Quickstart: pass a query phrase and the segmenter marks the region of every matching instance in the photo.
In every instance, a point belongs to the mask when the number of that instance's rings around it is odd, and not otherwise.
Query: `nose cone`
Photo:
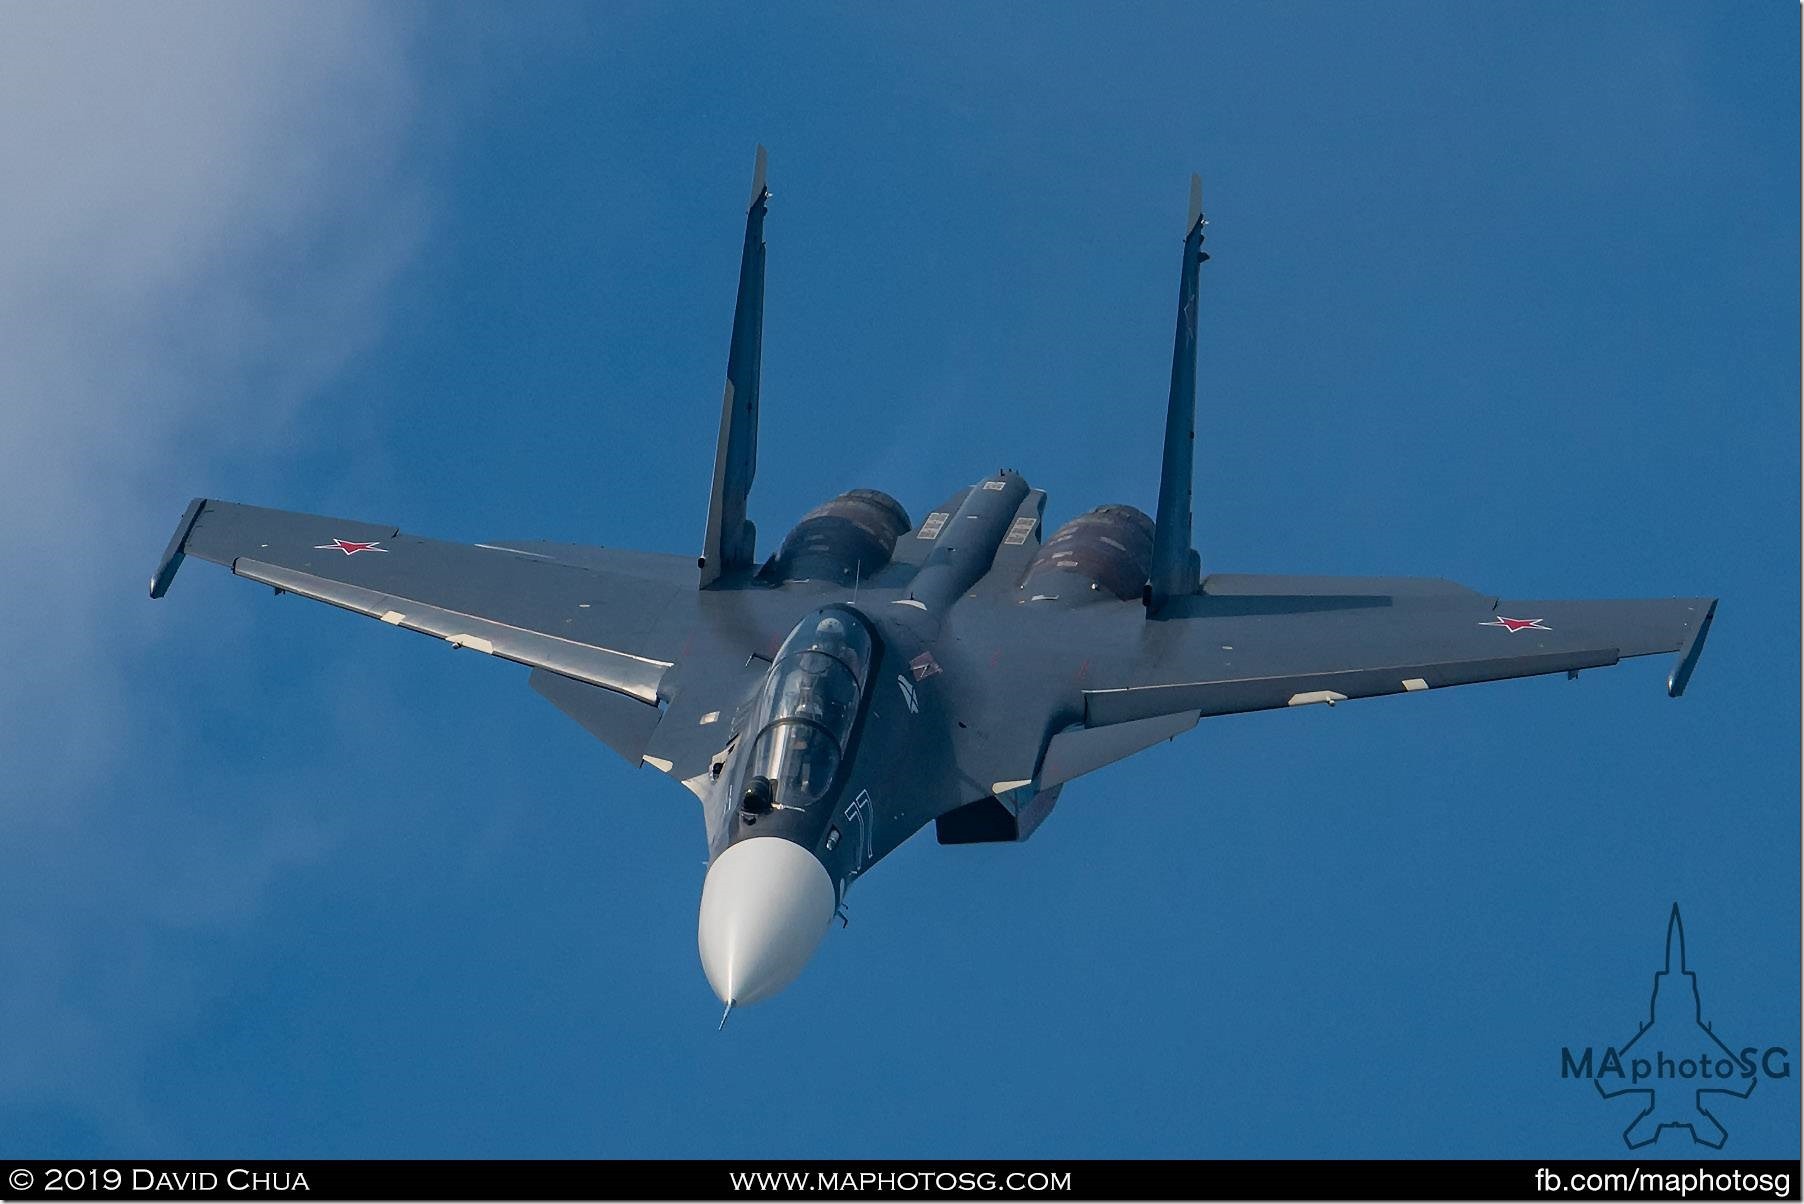
[[[729,846],[714,862],[705,879],[698,926],[699,955],[711,987],[724,1004],[744,1005],[768,998],[795,979],[811,957],[829,925],[835,909],[835,890],[826,869],[806,848],[780,837],[753,837]]]

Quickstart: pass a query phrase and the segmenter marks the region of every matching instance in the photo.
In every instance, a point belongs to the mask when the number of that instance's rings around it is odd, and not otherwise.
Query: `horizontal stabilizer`
[[[1198,722],[1200,712],[1180,711],[1096,728],[1074,727],[1055,735],[1049,743],[1037,781],[1043,788],[1057,786],[1187,732]]]
[[[1062,790],[1061,786],[1053,785],[1037,791],[1017,808],[1012,808],[996,797],[986,797],[936,816],[936,840],[943,845],[951,845],[1026,841],[1050,814]]]
[[[663,713],[655,704],[543,669],[534,669],[529,678],[532,688],[631,764],[637,768]]]

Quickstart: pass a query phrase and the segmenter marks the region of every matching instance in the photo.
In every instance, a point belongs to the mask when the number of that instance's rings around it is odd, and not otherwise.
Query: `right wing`
[[[1631,656],[1679,653],[1667,686],[1674,697],[1683,692],[1713,619],[1715,598],[1606,600],[1497,601],[1443,581],[1328,580],[1317,592],[1260,593],[1233,587],[1184,599],[1162,620],[1147,623],[1136,652],[1083,695],[1084,725],[1093,728],[1191,712],[1207,716],[1418,691],[1479,682],[1605,667]],[[1243,587],[1298,579],[1228,579]]]
[[[1668,693],[1681,694],[1697,661],[1714,614],[1714,598],[1504,602],[1450,582],[1432,579],[1213,575],[1200,593],[1170,600],[1159,618],[1147,618],[1137,601],[1040,608],[1029,601],[972,614],[934,644],[943,671],[960,682],[961,722],[949,734],[968,800],[1059,785],[1184,732],[1204,717],[1433,690],[1450,686],[1605,667],[1627,657],[1677,652]]]
[[[642,553],[620,553],[620,569],[611,568],[607,549],[590,550],[590,564],[568,564],[551,554],[501,546],[455,544],[404,534],[394,527],[196,498],[189,506],[151,582],[151,597],[164,594],[186,554],[228,566],[235,574],[285,592],[328,603],[404,628],[610,690],[656,707],[664,675],[679,658],[694,588],[678,586],[656,560]]]
[[[1438,689],[1451,686],[1605,667],[1634,656],[1677,653],[1667,691],[1683,693],[1715,615],[1715,598],[1502,602],[1455,584],[1433,579],[1216,576],[1209,577],[1202,593],[1170,601],[1159,619],[1143,620],[1139,605],[1085,607],[1039,612],[1026,605],[1000,625],[975,628],[965,637],[964,661],[946,667],[980,684],[999,655],[1022,666],[951,734],[974,797],[1028,787],[1048,789],[1178,735],[1205,717]],[[1045,691],[1045,707],[1026,701]]]

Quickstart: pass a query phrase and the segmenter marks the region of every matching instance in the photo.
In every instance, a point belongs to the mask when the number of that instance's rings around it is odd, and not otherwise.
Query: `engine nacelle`
[[[1023,577],[1022,588],[1030,596],[1056,597],[1069,601],[1080,601],[1087,595],[1101,594],[1123,600],[1139,598],[1149,578],[1154,532],[1154,521],[1137,507],[1105,504],[1063,524],[1043,546]]]
[[[779,581],[824,580],[850,584],[859,579],[869,579],[890,562],[898,539],[914,526],[901,504],[883,491],[855,488],[808,512],[785,537],[779,550],[764,569],[763,576]]]

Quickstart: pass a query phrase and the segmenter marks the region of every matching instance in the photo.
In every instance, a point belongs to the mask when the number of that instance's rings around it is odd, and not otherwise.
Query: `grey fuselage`
[[[973,800],[960,772],[951,734],[961,723],[947,695],[950,683],[932,650],[960,599],[988,573],[1031,490],[1018,474],[1004,473],[975,485],[939,528],[923,562],[901,583],[896,572],[810,611],[796,626],[803,637],[820,616],[837,613],[868,631],[873,652],[830,784],[816,795],[792,801],[778,798],[770,809],[744,807],[748,783],[765,765],[752,753],[763,732],[750,728],[798,722],[766,698],[785,682],[783,650],[797,641],[789,637],[732,721],[720,758],[710,763],[710,788],[705,793],[711,861],[738,840],[775,836],[802,845],[823,863],[841,901],[851,882],[930,821]]]

